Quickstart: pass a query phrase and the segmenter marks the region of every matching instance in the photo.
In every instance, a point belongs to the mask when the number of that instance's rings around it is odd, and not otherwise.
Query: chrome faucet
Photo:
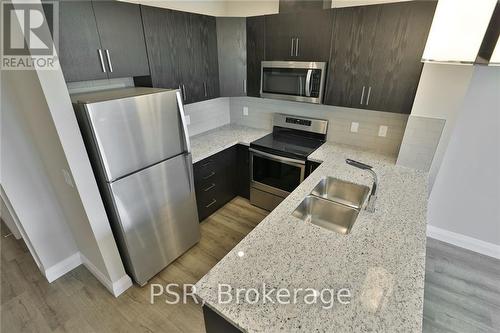
[[[346,159],[346,163],[350,165],[358,168],[363,170],[367,170],[373,177],[373,184],[372,186],[370,195],[368,199],[368,202],[365,208],[367,211],[372,213],[375,212],[375,204],[377,197],[378,178],[376,173],[373,171],[373,167],[364,163],[349,159]]]

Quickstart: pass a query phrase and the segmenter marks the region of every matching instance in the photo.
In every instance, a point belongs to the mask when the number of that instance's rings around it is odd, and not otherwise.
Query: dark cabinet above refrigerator
[[[140,10],[138,5],[115,1],[59,1],[60,40],[58,54],[64,77],[67,82],[92,80],[121,77],[128,77],[149,75],[149,68],[143,31]]]

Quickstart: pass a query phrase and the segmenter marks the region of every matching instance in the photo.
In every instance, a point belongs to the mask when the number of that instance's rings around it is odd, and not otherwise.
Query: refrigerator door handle
[[[186,145],[186,149],[188,154],[191,153],[190,141],[188,132],[187,127],[187,125],[185,117],[185,113],[183,105],[182,98],[180,91],[176,91],[176,97],[178,105],[179,112],[183,129],[184,137]]]

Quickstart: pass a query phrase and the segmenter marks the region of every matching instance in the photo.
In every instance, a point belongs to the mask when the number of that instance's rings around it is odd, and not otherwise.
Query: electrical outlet
[[[382,137],[386,137],[387,135],[388,126],[382,125],[378,127],[380,128],[379,129],[378,136]]]
[[[70,174],[67,170],[63,169],[62,168],[62,173],[65,181],[70,187],[74,188],[74,184],[72,178]]]
[[[248,116],[248,107],[244,106],[246,107],[243,107],[243,114],[244,116]]]
[[[359,123],[357,122],[352,122],[351,125],[350,131],[355,133],[358,132],[359,127]]]
[[[189,115],[185,115],[185,117],[186,125],[190,125],[191,121],[190,123],[190,116]]]

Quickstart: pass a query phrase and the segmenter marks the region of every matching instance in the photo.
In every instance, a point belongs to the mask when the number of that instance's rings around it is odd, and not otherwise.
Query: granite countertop
[[[217,128],[194,136],[190,138],[192,156],[193,164],[201,160],[236,144],[241,144],[248,145],[252,142],[272,132],[269,130],[257,129],[239,125],[229,124]]]
[[[324,162],[315,171],[206,275],[196,285],[196,293],[208,306],[244,332],[257,332],[421,332],[422,326],[425,262],[427,194],[427,174],[395,165],[393,158],[365,152],[346,146],[326,143],[310,156],[311,160]],[[379,176],[379,187],[375,214],[362,210],[349,235],[341,235],[295,218],[291,214],[303,199],[324,176],[332,176],[357,183],[371,185],[371,178],[366,172],[345,164],[345,158],[352,158],[372,165]],[[329,302],[309,305],[300,295],[296,304],[278,304],[275,294],[272,302],[262,303],[263,296],[255,305],[244,302],[236,304],[235,288],[263,288],[263,282],[268,290],[272,288],[286,288],[290,291],[311,288],[319,291],[325,288],[332,288],[335,292],[347,287],[351,295],[350,304],[341,304],[336,300],[332,308],[324,309]],[[218,303],[218,284],[228,284],[232,286],[233,301],[227,304]]]

